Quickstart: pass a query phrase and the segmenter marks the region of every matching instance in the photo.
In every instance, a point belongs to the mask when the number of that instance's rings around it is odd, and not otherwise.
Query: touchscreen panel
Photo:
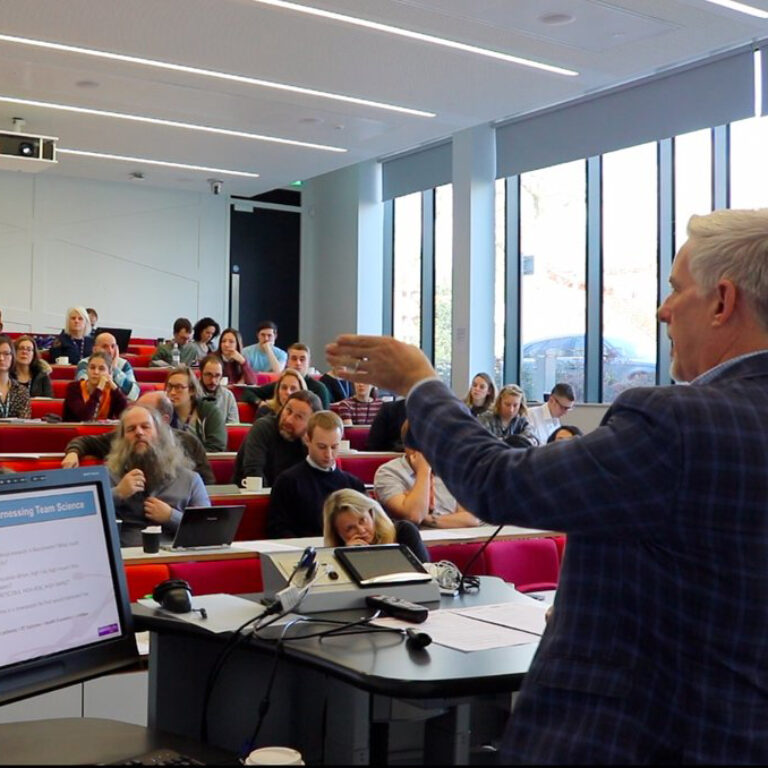
[[[341,548],[334,550],[337,556],[359,585],[431,580],[431,578],[422,565],[408,550],[397,545],[388,546],[356,547]]]

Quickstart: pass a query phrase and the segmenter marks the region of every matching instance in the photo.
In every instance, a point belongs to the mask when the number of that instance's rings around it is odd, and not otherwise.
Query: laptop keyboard
[[[206,765],[203,762],[169,749],[156,749],[136,757],[111,763],[111,765],[150,766],[170,766],[193,765]]]

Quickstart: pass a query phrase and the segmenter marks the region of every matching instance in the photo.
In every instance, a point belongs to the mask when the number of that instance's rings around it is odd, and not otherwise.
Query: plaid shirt
[[[485,520],[565,531],[569,536],[554,613],[529,671],[504,740],[505,760],[526,763],[643,763],[659,761],[719,763],[768,763],[768,353],[742,358],[694,385],[631,389],[619,395],[598,429],[580,439],[524,450],[512,450],[489,435],[442,383],[431,380],[418,385],[408,398],[407,411],[416,438],[428,460],[460,502]]]

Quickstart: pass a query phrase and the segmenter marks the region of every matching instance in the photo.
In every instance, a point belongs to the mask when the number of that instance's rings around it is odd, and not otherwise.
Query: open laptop
[[[225,548],[231,545],[245,509],[245,505],[220,505],[222,506],[187,507],[184,512],[175,536],[171,544],[165,544],[162,548],[170,551],[185,550],[205,550]]]
[[[127,353],[132,333],[132,329],[98,326],[96,329],[96,335],[103,333],[109,333],[114,336],[121,355]]]

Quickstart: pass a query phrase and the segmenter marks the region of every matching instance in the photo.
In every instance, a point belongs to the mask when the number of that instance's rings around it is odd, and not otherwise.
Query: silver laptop
[[[220,505],[222,506],[192,507],[187,507],[183,514],[181,521],[171,544],[163,545],[163,549],[174,551],[183,550],[212,550],[229,547],[233,540],[245,510],[245,505]]]

